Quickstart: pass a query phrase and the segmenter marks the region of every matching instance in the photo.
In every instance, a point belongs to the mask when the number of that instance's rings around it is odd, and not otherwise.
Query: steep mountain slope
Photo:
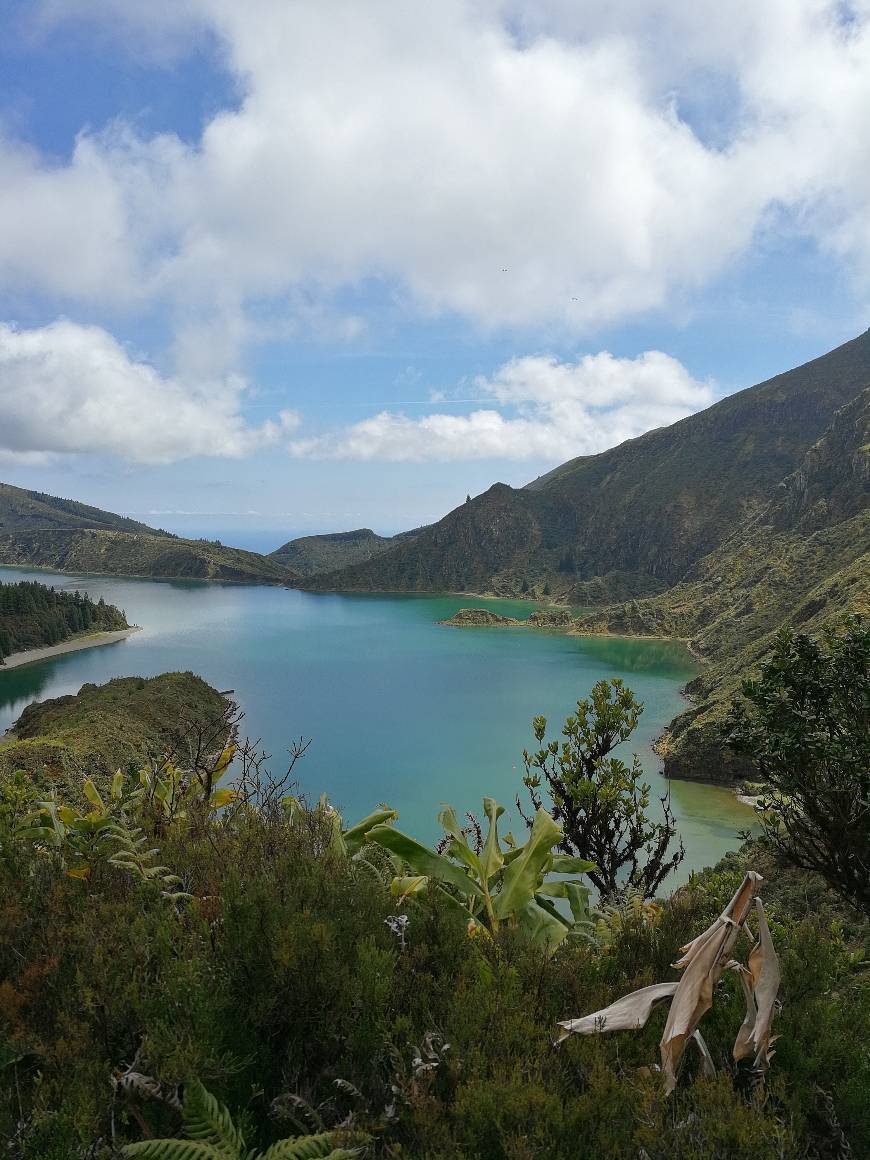
[[[336,570],[351,565],[365,562],[397,545],[416,537],[422,529],[417,529],[391,537],[381,537],[369,528],[350,531],[301,537],[289,541],[271,553],[268,558],[277,564],[291,569],[300,576],[307,577]]]
[[[226,547],[210,541],[186,540],[129,519],[67,500],[0,484],[0,563],[49,568],[64,571],[159,577],[184,577],[256,583],[281,583],[295,577],[287,568],[256,553]]]
[[[725,780],[750,772],[746,764],[723,748],[721,728],[725,713],[742,680],[770,649],[773,634],[782,626],[812,632],[846,612],[870,613],[870,391],[869,387],[836,414],[828,431],[807,453],[801,465],[775,488],[767,506],[692,569],[683,582],[657,597],[621,604],[575,622],[575,631],[690,637],[694,651],[710,661],[688,688],[696,703],[674,721],[661,747],[667,774]]]
[[[573,460],[519,491],[500,483],[458,508],[414,538],[367,561],[307,581],[307,587],[325,589],[493,591],[507,595],[548,585],[552,594],[579,603],[590,594],[585,582],[600,577],[613,579],[590,589],[605,599],[618,598],[627,591],[650,592],[678,582],[696,562],[719,546],[740,523],[762,509],[773,486],[795,469],[834,417],[870,380],[870,330],[820,358],[720,401],[706,410],[597,455]]]

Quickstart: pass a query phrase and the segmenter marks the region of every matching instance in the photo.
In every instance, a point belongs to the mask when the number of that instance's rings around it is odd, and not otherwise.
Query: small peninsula
[[[12,668],[59,654],[123,639],[137,629],[128,624],[125,613],[101,599],[94,601],[85,593],[60,591],[36,582],[23,581],[16,583],[0,583],[0,667]]]

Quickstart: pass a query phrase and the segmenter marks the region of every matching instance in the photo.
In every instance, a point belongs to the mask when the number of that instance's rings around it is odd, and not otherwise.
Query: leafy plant
[[[348,1160],[359,1155],[367,1138],[358,1133],[332,1131],[286,1139],[273,1145],[263,1152],[247,1148],[242,1132],[234,1123],[227,1109],[195,1079],[185,1084],[182,1116],[187,1139],[161,1139],[140,1141],[123,1147],[123,1155],[148,1160]]]
[[[33,843],[36,847],[54,849],[60,854],[67,876],[87,880],[91,878],[94,865],[100,861],[124,870],[143,880],[156,882],[174,897],[180,896],[174,889],[181,880],[167,868],[155,861],[159,851],[149,847],[145,833],[127,819],[126,811],[131,799],[125,792],[125,776],[119,772],[112,779],[108,803],[104,800],[91,779],[84,780],[83,792],[91,807],[87,813],[59,803],[53,796],[23,818],[15,830],[17,839]]]
[[[640,891],[644,898],[651,898],[665,879],[682,861],[685,851],[681,840],[673,852],[669,851],[677,833],[668,795],[660,799],[664,817],[662,823],[649,820],[650,786],[642,780],[642,771],[636,754],[630,765],[611,754],[617,745],[629,739],[644,708],[618,677],[595,684],[588,700],[577,701],[577,713],[568,717],[562,730],[565,742],[545,741],[547,721],[542,715],[533,719],[534,735],[543,748],[533,754],[523,751],[525,770],[524,782],[535,810],[540,810],[542,801],[539,791],[544,783],[553,805],[553,817],[563,828],[560,848],[564,853],[594,862],[589,877],[604,897],[611,896],[624,886]]]
[[[163,826],[186,817],[194,808],[204,808],[207,812],[220,810],[235,800],[238,792],[231,788],[216,788],[230,767],[237,748],[234,743],[225,747],[214,761],[204,770],[184,770],[169,759],[142,769],[139,774],[139,788],[135,794],[137,807],[150,813],[158,825]]]
[[[817,871],[842,897],[870,914],[870,620],[854,616],[838,629],[830,626],[819,639],[785,630],[777,636],[772,656],[762,667],[759,678],[742,683],[743,700],[733,706],[729,742],[753,757],[767,786],[757,806],[766,843],[798,867]]]
[[[429,848],[391,826],[381,823],[368,830],[366,838],[391,853],[398,872],[392,883],[392,893],[401,899],[434,890],[467,922],[470,934],[482,930],[494,934],[503,923],[521,928],[536,945],[552,950],[570,936],[591,937],[592,923],[588,908],[589,888],[578,879],[556,878],[552,875],[585,874],[595,869],[589,861],[556,852],[564,836],[551,815],[541,808],[537,810],[527,842],[519,846],[509,832],[504,838],[504,848],[498,834],[498,822],[505,810],[491,798],[483,798],[483,808],[487,823],[486,837],[473,826],[476,839],[472,846],[452,807],[446,806],[437,816],[447,835],[443,853]],[[570,918],[556,907],[554,899],[567,900]]]

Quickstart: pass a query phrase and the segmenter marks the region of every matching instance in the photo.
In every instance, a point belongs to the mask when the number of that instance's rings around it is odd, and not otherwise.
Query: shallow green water
[[[402,827],[429,840],[437,834],[434,816],[441,801],[477,811],[485,793],[509,806],[520,783],[522,748],[532,748],[531,718],[542,712],[555,728],[597,679],[621,675],[647,707],[632,743],[659,793],[667,786],[649,744],[683,705],[678,689],[694,672],[685,648],[668,642],[562,636],[523,629],[451,629],[436,623],[464,605],[489,606],[507,615],[528,615],[528,603],[461,598],[315,595],[277,588],[69,576],[0,567],[0,581],[32,578],[64,588],[78,588],[120,606],[143,630],[121,643],[98,647],[0,673],[0,731],[8,727],[30,701],[75,692],[85,681],[99,683],[116,676],[191,669],[220,689],[231,689],[246,714],[246,732],[273,755],[272,768],[281,768],[291,738],[313,737],[313,744],[297,769],[302,789],[313,796],[325,791],[352,821],[382,800],[399,810]],[[673,781],[670,792],[688,854],[679,878],[712,862],[737,844],[736,832],[749,826],[753,815],[726,789]]]

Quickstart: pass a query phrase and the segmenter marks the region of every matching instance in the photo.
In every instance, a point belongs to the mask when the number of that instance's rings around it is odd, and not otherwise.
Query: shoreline
[[[200,577],[185,575],[162,575],[110,572],[91,572],[78,569],[72,570],[59,568],[47,565],[10,563],[0,560],[0,568],[16,569],[29,572],[44,572],[63,577],[100,578],[120,580],[142,580],[156,582],[167,582],[190,581],[198,583],[212,583],[231,584],[250,587],[278,587],[287,588],[294,587],[282,579],[264,580],[266,579],[238,580],[216,577]]]
[[[91,634],[87,636],[75,637],[55,645],[30,649],[11,654],[0,664],[0,674],[7,669],[12,669],[65,654],[83,650],[89,648],[118,642],[141,630],[141,626],[134,625],[125,629]]]

